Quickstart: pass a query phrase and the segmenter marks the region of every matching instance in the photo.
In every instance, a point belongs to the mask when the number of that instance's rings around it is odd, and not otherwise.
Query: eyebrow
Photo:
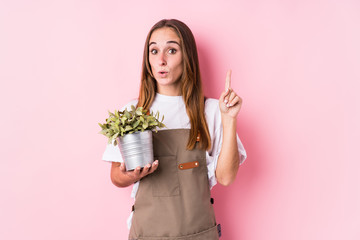
[[[174,41],[168,41],[165,43],[169,44],[170,43],[174,43],[180,46],[180,44],[178,42]],[[153,44],[156,44],[156,42],[151,42],[150,41],[149,46]]]

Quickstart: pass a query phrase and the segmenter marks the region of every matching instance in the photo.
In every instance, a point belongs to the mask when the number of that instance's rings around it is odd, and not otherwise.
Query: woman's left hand
[[[221,95],[219,99],[219,104],[221,115],[227,117],[236,118],[241,108],[242,102],[242,100],[231,87],[231,70],[228,70],[225,83],[225,90]]]

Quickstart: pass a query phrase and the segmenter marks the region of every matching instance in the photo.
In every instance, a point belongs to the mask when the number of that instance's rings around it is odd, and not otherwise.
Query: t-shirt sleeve
[[[123,162],[123,160],[120,151],[119,147],[117,145],[115,146],[112,144],[107,144],[104,152],[102,158],[102,160],[110,162]]]
[[[123,159],[118,145],[114,146],[113,144],[107,144],[104,152],[102,158],[102,160],[110,162],[123,162]],[[137,100],[133,100],[120,109],[120,111],[122,111],[126,108],[130,110],[130,106],[132,105],[136,105],[137,104]]]

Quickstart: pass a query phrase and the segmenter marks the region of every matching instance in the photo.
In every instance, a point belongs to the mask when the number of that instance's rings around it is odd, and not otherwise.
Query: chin
[[[160,85],[166,86],[169,85],[174,84],[174,83],[171,79],[163,78],[159,78],[161,79],[156,79],[157,83]]]

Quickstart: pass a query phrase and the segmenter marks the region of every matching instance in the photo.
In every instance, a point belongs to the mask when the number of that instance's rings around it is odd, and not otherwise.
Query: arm
[[[219,101],[219,105],[220,109],[223,128],[223,140],[221,149],[217,164],[215,173],[217,181],[222,185],[227,186],[231,184],[235,180],[236,176],[239,166],[239,155],[236,136],[236,119],[241,107],[242,99],[230,88],[231,72],[232,71],[228,71],[226,79],[225,90],[221,95]]]
[[[239,155],[237,146],[236,133],[236,119],[228,119],[222,116],[223,130],[223,140],[221,149],[217,164],[216,173],[215,171],[217,181],[222,185],[227,186],[231,184],[235,180],[239,166]]]
[[[157,168],[158,166],[158,160],[157,160],[152,163],[152,165],[149,164],[145,166],[141,171],[141,167],[138,167],[133,171],[126,171],[126,168],[124,163],[116,162],[112,162],[111,171],[111,180],[115,186],[120,187],[126,187],[138,181],[142,178],[149,174],[153,173]]]

